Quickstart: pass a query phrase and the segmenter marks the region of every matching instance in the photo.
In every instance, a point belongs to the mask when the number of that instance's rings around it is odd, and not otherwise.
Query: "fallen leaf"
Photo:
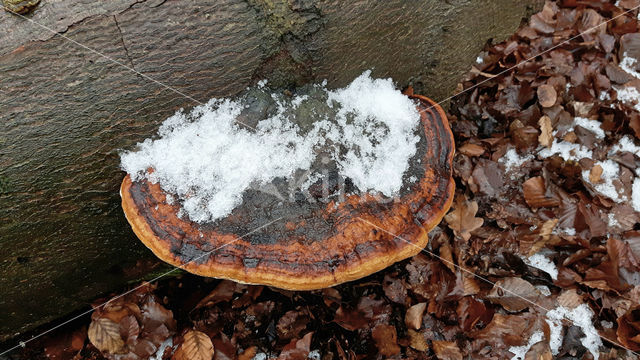
[[[545,84],[538,86],[537,93],[539,102],[541,106],[547,108],[552,106],[556,103],[557,97],[557,93],[553,86]]]
[[[551,123],[551,119],[545,115],[540,118],[538,122],[540,129],[540,134],[538,137],[539,144],[546,147],[551,147],[553,140],[553,135],[552,133],[553,129]]]
[[[194,330],[189,330],[183,335],[184,341],[174,355],[175,360],[212,360],[214,353],[214,348],[211,339],[204,333]]]
[[[486,298],[493,303],[502,305],[507,310],[513,312],[517,312],[536,304],[540,294],[538,290],[530,283],[518,277],[508,277],[497,281],[492,289]]]
[[[313,334],[313,332],[309,332],[301,339],[297,340],[293,340],[288,344],[284,347],[278,358],[280,360],[298,360],[307,359],[310,351],[310,347]]]
[[[467,143],[458,148],[459,152],[468,156],[474,157],[481,156],[485,151],[484,147],[481,146],[476,144],[471,143]]]
[[[376,343],[379,353],[384,356],[388,357],[393,356],[400,353],[401,350],[397,343],[397,335],[395,327],[391,325],[379,324],[373,328],[372,332],[372,336]]]
[[[432,342],[434,353],[435,351],[436,357],[440,360],[462,360],[463,358],[459,348],[458,347],[455,342],[434,340]]]
[[[409,337],[409,346],[414,349],[418,351],[424,352],[429,350],[429,346],[422,332],[418,332],[412,329],[408,329],[407,333]]]
[[[458,236],[459,236],[465,240],[469,240],[471,236],[471,232],[479,228],[483,225],[484,221],[482,218],[476,218],[475,216],[478,210],[478,204],[474,201],[467,201],[464,197],[459,196],[454,209],[445,216],[445,219],[448,225],[454,232]]]
[[[117,354],[122,352],[124,347],[124,342],[120,334],[120,328],[118,324],[107,318],[99,318],[92,321],[88,330],[88,336],[91,343],[100,351],[110,354]]]
[[[546,189],[543,177],[537,176],[539,177],[533,177],[527,180],[523,184],[523,192],[525,200],[530,207],[535,209],[542,207],[554,207],[559,205],[559,201],[557,199],[546,196]]]
[[[405,324],[410,328],[417,330],[421,329],[423,316],[427,303],[423,302],[418,304],[411,306],[407,311],[405,315]]]
[[[602,181],[601,177],[603,172],[603,168],[599,165],[595,164],[591,169],[589,175],[589,180],[592,184],[596,184],[601,182]]]

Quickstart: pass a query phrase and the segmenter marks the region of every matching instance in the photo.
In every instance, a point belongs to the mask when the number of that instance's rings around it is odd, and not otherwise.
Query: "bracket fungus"
[[[146,177],[128,173],[121,185],[122,208],[135,234],[158,258],[192,273],[204,276],[229,279],[243,283],[268,285],[291,290],[310,290],[328,287],[361,278],[418,253],[428,242],[428,232],[438,224],[451,206],[455,185],[452,176],[454,141],[445,113],[439,105],[425,97],[411,94],[407,96],[396,93],[409,103],[416,116],[416,123],[411,133],[416,135],[413,155],[406,158],[401,187],[391,196],[382,195],[383,191],[357,191],[358,186],[367,187],[350,177],[333,176],[341,166],[333,161],[323,179],[316,177],[307,178],[306,197],[299,191],[291,196],[289,202],[275,191],[265,191],[265,187],[244,189],[240,197],[240,202],[222,216],[209,215],[194,221],[194,213],[185,212],[184,204],[174,198],[153,175],[156,168],[147,168]],[[283,180],[275,176],[268,184],[272,190],[280,189]],[[387,175],[383,171],[372,175],[383,183]],[[236,117],[251,123],[242,113]],[[231,184],[242,182],[233,176]],[[382,150],[392,152],[395,145]],[[244,165],[234,164],[236,171]],[[385,135],[394,131],[386,128]]]

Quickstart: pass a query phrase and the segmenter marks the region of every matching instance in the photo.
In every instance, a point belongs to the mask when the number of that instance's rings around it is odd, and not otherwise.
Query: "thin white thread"
[[[369,221],[360,217],[356,218],[383,231],[398,239],[403,241],[412,246],[418,249],[422,252],[424,252],[473,276],[502,290],[525,301],[532,305],[544,310],[546,312],[552,311],[536,303],[516,293],[496,284],[490,280],[473,272],[458,265],[424,248],[422,248],[407,240],[397,235],[392,233]],[[639,354],[617,342],[608,338],[598,334],[600,338],[640,356]],[[574,321],[563,315],[563,318],[575,325]]]
[[[201,255],[180,266],[174,268],[148,281],[143,282],[142,284],[115,297],[111,298],[107,301],[96,307],[86,311],[43,332],[26,340],[20,342],[13,347],[1,353],[0,352],[0,357],[20,347],[24,348],[26,344],[44,335],[61,327],[102,307],[111,302],[135,291],[154,282],[167,275],[170,274],[179,269],[183,269],[189,264],[213,253],[227,246],[232,244],[253,233],[282,219],[284,217],[280,217],[256,228],[253,230],[231,241]]]

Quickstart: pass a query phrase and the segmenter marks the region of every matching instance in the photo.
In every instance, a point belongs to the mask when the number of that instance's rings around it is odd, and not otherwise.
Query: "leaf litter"
[[[18,359],[207,359],[639,359],[627,349],[640,352],[640,117],[640,33],[637,9],[639,0],[550,0],[506,41],[487,45],[457,89],[467,91],[451,100],[449,116],[458,147],[454,170],[458,190],[454,206],[441,225],[432,231],[427,251],[359,281],[313,292],[294,292],[197,277],[185,274],[145,286],[96,310],[86,322],[77,321],[34,342],[11,357]],[[604,26],[596,25],[616,17]]]

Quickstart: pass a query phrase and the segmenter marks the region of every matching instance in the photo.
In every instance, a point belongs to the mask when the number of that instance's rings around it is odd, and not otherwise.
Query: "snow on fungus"
[[[390,79],[372,79],[366,71],[345,88],[329,91],[322,85],[307,85],[294,97],[268,93],[265,82],[238,99],[214,99],[188,113],[180,111],[162,123],[156,138],[139,143],[136,150],[121,153],[121,166],[127,173],[121,188],[123,210],[136,235],[161,259],[196,274],[295,290],[318,289],[361,278],[417,253],[427,244],[429,231],[438,224],[451,206],[455,185],[452,176],[454,141],[445,113],[440,106],[426,97],[401,94]]]

